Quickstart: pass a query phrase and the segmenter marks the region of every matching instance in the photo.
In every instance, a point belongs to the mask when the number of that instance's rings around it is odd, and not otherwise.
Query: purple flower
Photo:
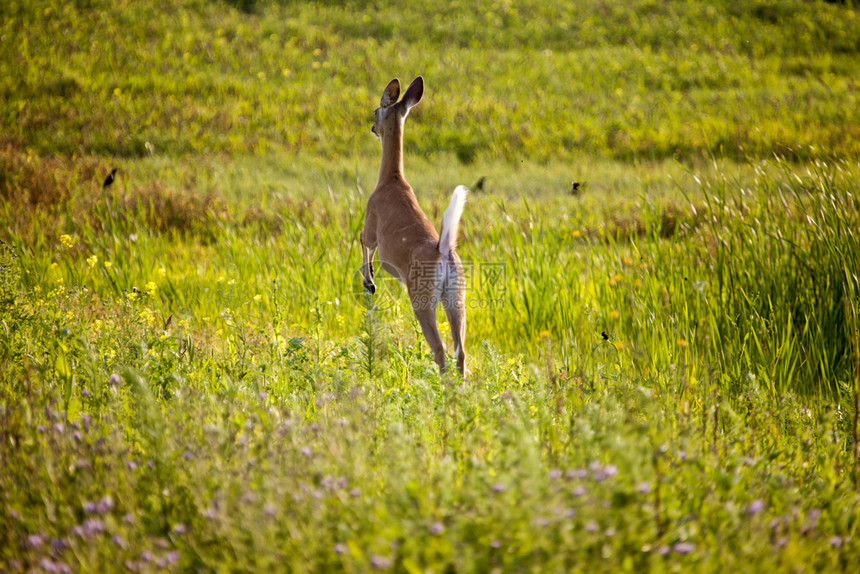
[[[305,446],[300,449],[301,454],[307,457],[311,457],[313,453],[312,449],[309,447]]]
[[[89,519],[83,523],[83,527],[86,534],[88,534],[88,538],[101,533],[105,532],[105,526],[103,521],[99,519]]]
[[[46,431],[46,427],[45,426],[40,424],[39,426],[38,424],[37,431],[41,434],[42,434]]]
[[[167,564],[174,564],[178,562],[180,557],[180,551],[174,550],[167,553],[164,558]]]
[[[65,429],[64,425],[58,422],[53,425],[53,427],[54,431],[59,434],[59,433],[63,433]]]
[[[580,486],[575,487],[572,491],[573,496],[578,497],[584,496],[586,494],[586,490],[585,487],[580,485]]]
[[[555,480],[559,479],[562,475],[562,473],[560,469],[554,468],[549,471],[549,477],[551,480]]]
[[[348,549],[346,545],[342,543],[336,543],[334,547],[334,552],[337,554],[344,554],[346,553]]]
[[[24,542],[24,546],[28,548],[36,548],[40,546],[44,543],[44,537],[38,534],[31,534],[26,538]]]
[[[268,516],[274,516],[276,513],[276,509],[274,505],[270,503],[267,503],[264,507],[264,513]]]
[[[184,459],[186,460],[190,460],[193,458],[193,454],[189,451],[185,451],[184,455]]]
[[[499,493],[504,491],[507,489],[507,485],[502,482],[498,482],[494,484],[491,488],[494,493]]]
[[[178,535],[183,535],[187,533],[187,527],[182,523],[177,523],[173,528],[173,532]]]
[[[688,456],[688,454],[686,450],[680,450],[678,453],[678,458],[681,460],[687,460]]]
[[[266,392],[264,391],[260,391],[257,396],[258,400],[262,402],[266,401],[266,400],[268,396]]]
[[[442,533],[445,529],[444,524],[440,521],[435,521],[429,528],[430,534],[434,535],[438,535]]]
[[[138,465],[136,461],[134,460],[129,460],[127,464],[127,468],[132,471],[136,470]]]
[[[636,490],[639,494],[644,495],[650,493],[651,489],[651,485],[649,481],[644,481],[637,484]]]
[[[353,497],[357,497],[361,495],[361,490],[358,488],[352,488],[350,491],[350,495]]]
[[[586,532],[593,533],[597,531],[598,530],[598,526],[596,522],[592,521],[589,521],[585,523],[584,528]]]
[[[112,537],[112,541],[116,547],[124,549],[126,546],[126,541],[121,535],[117,534]]]
[[[122,379],[119,374],[115,373],[113,373],[110,377],[108,383],[109,386],[113,388],[119,387],[122,383]]]
[[[501,547],[502,545],[501,541],[500,541],[496,539],[492,541],[491,541],[490,545],[493,549],[497,549]]]
[[[662,556],[668,556],[671,551],[670,547],[666,545],[661,545],[657,550],[658,554]]]
[[[757,514],[765,508],[765,504],[761,499],[757,499],[750,502],[745,510],[746,514],[752,516]]]
[[[381,569],[388,569],[393,565],[393,561],[389,558],[378,555],[373,555],[370,559],[370,563],[374,568]]]
[[[584,469],[570,469],[565,473],[565,477],[569,480],[574,479],[585,479],[588,475],[588,471]]]
[[[109,495],[104,497],[99,501],[97,505],[97,509],[98,513],[103,514],[107,513],[114,508],[114,503],[112,498]]]
[[[45,572],[52,573],[58,573],[63,574],[71,572],[71,568],[67,565],[63,563],[53,561],[47,558],[42,558],[39,563],[39,565]]]
[[[843,544],[844,542],[843,538],[842,538],[838,536],[832,536],[829,540],[830,544],[832,548],[836,549],[840,548]]]
[[[90,501],[83,501],[83,509],[86,514],[92,514],[97,512],[97,503]]]
[[[688,554],[694,551],[696,547],[692,543],[686,542],[680,542],[675,544],[673,548],[674,552],[684,555]]]
[[[131,513],[126,513],[123,517],[123,521],[128,524],[134,524],[136,520],[134,515]]]

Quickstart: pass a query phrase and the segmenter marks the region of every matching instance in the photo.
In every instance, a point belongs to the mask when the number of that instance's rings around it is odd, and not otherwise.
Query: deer
[[[367,201],[364,224],[360,237],[363,255],[362,272],[364,290],[372,296],[376,291],[373,262],[377,249],[381,267],[406,286],[414,313],[441,373],[446,373],[446,349],[437,326],[436,309],[440,302],[443,306],[453,339],[457,369],[462,377],[466,376],[466,354],[464,349],[466,326],[465,280],[462,263],[456,251],[457,234],[468,191],[465,186],[456,186],[442,218],[441,233],[437,231],[420,207],[414,191],[405,178],[403,164],[403,137],[405,121],[410,109],[419,103],[424,93],[424,80],[420,75],[409,86],[399,102],[400,84],[397,78],[390,81],[383,92],[379,107],[375,109],[372,131],[381,141],[382,153],[377,184]]]

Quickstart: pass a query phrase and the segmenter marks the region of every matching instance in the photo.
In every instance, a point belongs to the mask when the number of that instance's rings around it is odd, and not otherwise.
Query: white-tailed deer
[[[414,191],[405,178],[403,170],[403,130],[408,111],[420,101],[424,90],[423,78],[419,76],[411,84],[399,102],[400,86],[398,79],[392,80],[385,89],[375,115],[372,131],[381,139],[382,153],[378,182],[367,203],[364,228],[360,235],[363,251],[362,269],[364,288],[371,294],[375,293],[373,259],[377,248],[382,268],[406,285],[414,312],[441,372],[445,372],[446,352],[436,322],[436,306],[441,302],[445,310],[452,334],[458,371],[465,376],[465,282],[462,265],[455,251],[457,232],[467,193],[465,186],[457,186],[444,214],[440,236],[419,206]]]

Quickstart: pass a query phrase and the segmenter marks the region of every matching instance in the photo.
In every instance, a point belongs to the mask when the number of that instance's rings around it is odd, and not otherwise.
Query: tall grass
[[[235,200],[223,203],[224,216],[191,217],[203,191],[183,190],[183,202],[160,202],[158,210],[136,209],[122,197],[132,188],[159,189],[131,180],[89,204],[90,184],[73,183],[61,207],[34,207],[30,220],[19,215],[26,193],[10,194],[2,213],[8,235],[2,269],[3,479],[3,567],[104,569],[119,563],[132,570],[168,569],[275,568],[328,571],[541,569],[553,571],[693,568],[713,571],[753,564],[769,570],[791,570],[797,561],[837,569],[857,556],[853,515],[857,502],[853,394],[857,360],[855,295],[856,165],[842,161],[813,164],[806,171],[776,160],[745,169],[719,164],[681,183],[686,204],[641,188],[601,214],[602,190],[576,197],[543,191],[538,198],[473,193],[464,227],[463,258],[475,264],[468,301],[494,303],[469,310],[470,381],[439,377],[397,284],[381,306],[357,297],[357,235],[362,215],[359,193],[342,191],[335,175],[295,186],[334,184],[340,202],[273,196],[262,212]],[[173,209],[205,226],[169,226]],[[35,241],[39,221],[55,220],[51,234]],[[274,235],[249,222],[283,221]],[[27,168],[19,166],[9,181],[26,182]],[[56,171],[58,182],[77,172],[69,167]]]

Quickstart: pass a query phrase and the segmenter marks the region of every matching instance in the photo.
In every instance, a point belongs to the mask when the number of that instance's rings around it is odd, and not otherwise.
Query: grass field
[[[858,97],[860,22],[850,2],[461,2],[396,5],[275,1],[73,2],[11,0],[0,12],[0,571],[581,572],[850,571],[860,556],[858,434],[860,375],[860,125]],[[407,82],[422,73],[427,93],[406,124],[406,175],[436,225],[456,184],[473,187],[461,225],[459,251],[468,268],[468,380],[439,376],[401,286],[383,278],[373,299],[361,293],[359,232],[381,152],[369,128],[382,89],[393,76]],[[120,169],[115,185],[103,191],[101,183],[112,166]]]

